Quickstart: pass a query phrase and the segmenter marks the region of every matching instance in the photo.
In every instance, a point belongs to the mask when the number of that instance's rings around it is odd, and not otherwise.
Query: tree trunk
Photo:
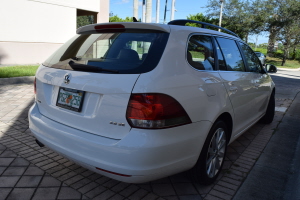
[[[289,45],[285,45],[284,48],[284,53],[282,62],[281,66],[284,66],[287,58],[288,58],[289,52]]]
[[[146,0],[146,23],[151,23],[152,19],[152,0]]]
[[[268,43],[267,52],[267,56],[272,57],[274,56],[274,47],[276,40],[276,34],[277,36],[276,28],[274,25],[272,28],[271,26],[270,33]]]
[[[249,33],[247,32],[245,36],[245,42],[248,43],[248,39]]]
[[[286,61],[286,56],[284,54],[281,66],[284,66]],[[285,54],[285,53],[284,53]]]
[[[296,60],[296,46],[293,47],[293,52],[292,59],[295,60]]]

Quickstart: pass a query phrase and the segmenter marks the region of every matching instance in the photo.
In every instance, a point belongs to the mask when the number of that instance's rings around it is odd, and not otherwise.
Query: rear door
[[[242,56],[235,41],[230,39],[224,38],[216,38],[217,42],[217,49],[219,68],[219,73],[223,80],[234,110],[234,127],[233,133],[238,134],[246,128],[253,122],[254,118],[254,112],[253,108],[255,101],[255,95],[256,95],[253,91],[253,77],[251,73],[246,72],[246,70]]]
[[[263,115],[266,110],[266,108],[268,104],[268,100],[271,92],[270,87],[271,89],[271,80],[268,74],[263,71],[260,61],[250,47],[244,43],[240,42],[239,43],[239,44],[243,52],[246,62],[249,73],[251,73],[253,78],[253,90],[256,94],[255,95],[255,103],[253,107],[255,111],[255,115],[256,119],[257,119]]]

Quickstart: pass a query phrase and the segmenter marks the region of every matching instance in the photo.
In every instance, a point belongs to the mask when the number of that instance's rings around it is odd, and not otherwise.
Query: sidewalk
[[[28,121],[27,116],[28,110],[33,102],[33,84],[9,84],[7,85],[0,85],[0,199],[46,199],[96,199],[139,199],[147,200],[156,199],[184,199],[190,200],[195,199],[232,199],[261,154],[276,128],[283,117],[285,109],[291,105],[293,99],[285,99],[281,97],[276,99],[277,110],[273,124],[268,125],[256,124],[229,146],[223,170],[215,184],[208,186],[202,186],[192,182],[186,177],[185,173],[179,174],[159,180],[143,184],[129,184],[116,181],[87,170],[64,158],[46,147],[40,148],[36,143],[28,128]]]
[[[300,199],[300,165],[299,161],[300,155],[300,113],[300,94],[299,92],[286,113],[282,121],[279,125],[270,141],[251,171],[246,180],[235,196],[234,200],[258,200],[262,199],[266,200],[281,199]]]

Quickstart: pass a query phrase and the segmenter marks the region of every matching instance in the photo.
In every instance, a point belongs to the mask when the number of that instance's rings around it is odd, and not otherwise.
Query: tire
[[[272,92],[268,105],[265,115],[261,118],[260,122],[265,124],[269,124],[272,123],[273,119],[274,119],[275,109],[275,94],[276,93]]]
[[[189,170],[189,174],[193,181],[197,182],[204,185],[208,185],[214,182],[218,176],[221,171],[225,158],[227,148],[228,140],[228,131],[226,124],[220,120],[215,122],[210,131],[205,142],[197,162],[193,168]]]

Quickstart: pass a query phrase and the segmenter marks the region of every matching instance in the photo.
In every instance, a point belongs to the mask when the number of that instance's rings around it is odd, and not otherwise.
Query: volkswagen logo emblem
[[[67,73],[64,77],[64,82],[65,84],[69,84],[70,80],[70,75],[68,74]]]

